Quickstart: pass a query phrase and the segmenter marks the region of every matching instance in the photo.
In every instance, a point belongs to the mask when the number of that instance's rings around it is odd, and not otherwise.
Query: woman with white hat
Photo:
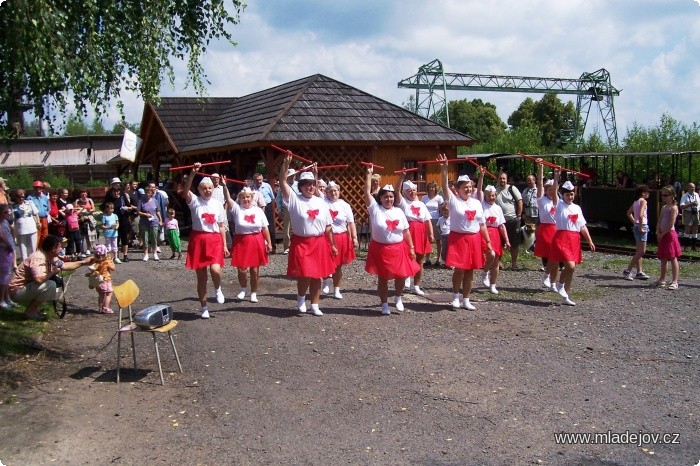
[[[250,290],[250,302],[258,303],[257,293],[259,280],[259,267],[269,263],[268,255],[272,250],[272,243],[268,227],[268,221],[263,209],[253,203],[255,192],[249,187],[244,187],[238,194],[238,202],[233,201],[223,179],[222,183],[224,187],[223,191],[226,201],[226,208],[231,215],[235,224],[231,253],[231,266],[237,268],[237,276],[241,289],[236,297],[242,301]],[[248,272],[250,276],[250,287],[248,283]]]
[[[535,246],[534,255],[541,258],[542,264],[545,269],[542,279],[542,283],[545,288],[550,288],[556,283],[558,275],[559,267],[552,267],[553,275],[551,276],[548,268],[549,258],[552,240],[556,232],[556,204],[554,201],[554,191],[553,180],[549,180],[543,184],[543,175],[544,167],[542,163],[539,163],[537,181],[537,198],[539,222],[535,232]]]
[[[201,163],[197,162],[193,167],[183,186],[184,198],[191,212],[192,228],[189,239],[185,268],[195,270],[197,279],[197,291],[201,309],[201,319],[210,319],[207,301],[207,272],[208,268],[215,289],[216,299],[220,305],[226,301],[221,288],[221,271],[224,265],[224,257],[230,253],[226,247],[225,230],[226,214],[222,203],[213,198],[214,186],[212,180],[208,177],[203,177],[198,186],[199,195],[193,195],[191,188],[194,177],[201,167]]]
[[[580,207],[574,203],[575,187],[570,181],[566,181],[561,187],[563,202],[559,202],[559,170],[555,168],[553,186],[553,201],[556,206],[556,226],[557,230],[553,238],[549,256],[548,270],[553,277],[554,269],[558,268],[558,262],[564,262],[564,268],[555,289],[563,299],[562,304],[574,306],[575,302],[570,299],[571,288],[573,276],[576,265],[582,262],[582,254],[580,242],[581,234],[585,237],[592,251],[596,251]]]
[[[371,183],[373,168],[370,164],[367,168],[365,184],[365,201],[368,209],[372,231],[370,244],[368,250],[365,269],[368,273],[378,276],[377,290],[382,304],[382,315],[390,315],[391,311],[388,306],[388,281],[393,279],[395,288],[394,302],[397,311],[401,313],[404,309],[402,298],[406,278],[415,275],[421,267],[416,261],[416,253],[412,237],[409,230],[409,225],[403,210],[394,206],[394,187],[388,184],[379,190],[378,195],[381,204],[378,204],[371,192]]]
[[[324,200],[316,195],[316,180],[314,174],[302,171],[298,181],[299,194],[294,193],[284,174],[288,172],[292,157],[290,152],[283,160],[281,168],[280,185],[283,201],[287,203],[292,232],[288,258],[287,276],[297,278],[297,309],[301,314],[306,312],[306,292],[309,291],[311,302],[311,313],[316,316],[324,315],[319,308],[322,278],[330,276],[335,269],[333,258],[337,253],[331,226],[332,221],[329,210]]]
[[[499,266],[504,250],[504,246],[510,249],[510,245],[505,224],[506,223],[502,208],[496,203],[497,191],[493,185],[489,185],[482,191],[484,171],[480,171],[476,191],[477,195],[477,199],[481,200],[487,232],[491,242],[490,250],[486,242],[482,240],[482,248],[484,251],[486,262],[483,269],[481,279],[483,284],[489,289],[492,294],[499,294],[496,285],[499,273]]]
[[[342,299],[342,295],[340,291],[340,287],[343,275],[342,267],[352,262],[356,257],[355,250],[358,246],[358,241],[353,212],[350,205],[339,197],[340,191],[340,186],[333,181],[329,181],[325,190],[325,199],[328,205],[332,220],[333,237],[339,253],[334,258],[335,270],[332,276],[332,280],[334,288],[334,292],[333,296],[337,299]],[[324,283],[324,293],[327,292]]]
[[[452,289],[453,293],[452,308],[457,309],[463,306],[466,310],[473,310],[477,309],[470,302],[470,297],[474,270],[480,270],[484,265],[484,248],[482,248],[482,239],[486,244],[485,248],[487,252],[493,249],[489,235],[486,228],[482,204],[471,196],[473,189],[472,182],[467,175],[459,176],[455,185],[456,196],[448,187],[447,158],[444,154],[439,154],[437,160],[441,162],[441,175],[445,200],[449,206],[450,214],[450,233],[448,237],[448,251],[445,264],[454,268],[452,279]]]

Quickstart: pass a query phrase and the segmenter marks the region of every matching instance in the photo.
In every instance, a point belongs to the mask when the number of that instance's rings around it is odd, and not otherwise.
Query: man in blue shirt
[[[270,184],[263,180],[263,175],[259,173],[255,173],[253,176],[253,190],[258,192],[265,202],[264,212],[269,224],[268,228],[272,242],[272,253],[276,253],[276,229],[274,215],[274,206],[273,202],[275,199],[275,194]]]
[[[48,235],[49,200],[49,197],[44,192],[44,183],[40,180],[35,180],[33,184],[34,192],[27,196],[26,200],[34,203],[37,208],[40,221],[40,224],[37,233],[37,248],[40,248],[44,240]]]

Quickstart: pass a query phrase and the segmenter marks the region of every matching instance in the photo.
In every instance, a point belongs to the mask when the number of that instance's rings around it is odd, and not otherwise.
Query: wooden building
[[[427,180],[439,181],[439,168],[437,164],[417,165],[420,160],[434,160],[438,153],[445,153],[450,158],[456,157],[457,147],[473,145],[473,139],[339,81],[318,74],[238,98],[162,98],[158,105],[148,103],[145,107],[141,125],[142,144],[135,164],[151,164],[153,173],[158,173],[161,164],[188,165],[195,162],[231,161],[212,170],[238,180],[249,179],[256,170],[265,171],[269,179],[277,175],[282,153],[270,147],[275,145],[323,165],[350,164],[347,168],[322,170],[319,174],[323,179],[336,181],[341,187],[341,196],[351,204],[360,222],[367,216],[363,198],[365,169],[359,162],[371,162],[385,168],[374,170],[382,175],[382,185],[398,181],[394,170],[417,167],[418,171],[409,173],[411,178],[419,182],[419,190]],[[451,177],[456,177],[460,166],[450,163]]]

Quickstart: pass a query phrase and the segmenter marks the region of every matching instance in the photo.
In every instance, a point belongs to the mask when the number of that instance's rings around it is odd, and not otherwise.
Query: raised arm
[[[484,171],[480,170],[477,184],[476,189],[476,196],[477,200],[482,201],[484,197],[483,193],[483,189]]]
[[[280,169],[279,182],[280,180],[280,192],[281,190],[283,200],[288,203],[292,191],[290,186],[288,183],[288,175],[287,175],[292,158],[291,152],[287,152],[287,153],[283,159]]]
[[[403,196],[402,194],[403,184],[406,178],[406,174],[405,172],[401,172],[400,176],[398,178],[397,184],[395,187],[394,196],[395,194],[394,205],[397,206],[402,202]]]
[[[553,196],[552,200],[554,205],[557,205],[559,200],[559,182],[560,170],[558,169],[554,169],[553,178]]]
[[[538,163],[537,186],[537,197],[538,199],[542,197],[544,193],[543,177],[544,167],[543,163],[541,163],[541,159],[535,159]]]
[[[201,167],[201,163],[197,162],[193,164],[193,167],[189,175],[185,176],[185,182],[183,188],[184,194],[183,196],[187,204],[191,203],[192,197],[192,193],[191,189],[192,185],[195,175]]]
[[[365,184],[365,203],[368,208],[370,206],[373,199],[371,192],[371,179],[373,172],[373,166],[367,166]]]
[[[445,202],[448,202],[452,193],[449,187],[448,180],[448,167],[447,158],[445,154],[438,154],[436,160],[440,161],[441,173],[441,179],[443,191],[443,197]]]

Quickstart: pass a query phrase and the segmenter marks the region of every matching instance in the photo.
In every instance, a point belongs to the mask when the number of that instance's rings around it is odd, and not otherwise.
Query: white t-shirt
[[[333,233],[342,233],[347,231],[347,223],[354,223],[354,216],[350,206],[346,201],[339,199],[334,202],[332,202],[327,199],[326,200],[332,220],[332,227]]]
[[[262,229],[267,227],[269,224],[263,210],[259,207],[254,205],[247,209],[234,202],[232,206],[229,210],[235,223],[235,234],[242,234],[242,235],[259,233]]]
[[[498,227],[503,224],[505,224],[505,219],[503,215],[503,212],[500,206],[494,202],[494,204],[489,204],[485,201],[482,201],[482,206],[485,223],[487,227]]]
[[[404,230],[408,229],[408,222],[402,209],[395,207],[387,210],[382,206],[378,204],[373,197],[368,208],[372,230],[371,239],[379,243],[386,244],[394,244],[402,242],[404,238],[403,234]]]
[[[550,198],[544,195],[538,199],[539,218],[540,223],[551,224],[556,224],[556,206]]]
[[[440,216],[439,210],[439,206],[444,203],[443,197],[439,195],[434,196],[431,200],[427,194],[422,197],[421,201],[424,203],[430,214],[432,220],[437,220]]]
[[[440,230],[441,236],[444,236],[449,235],[450,231],[450,218],[441,216],[437,221],[437,225]]]
[[[296,194],[292,193],[289,198],[288,205],[288,210],[290,215],[291,227],[293,234],[304,237],[314,237],[324,235],[326,227],[332,224],[331,216],[326,202],[322,199],[316,196],[312,196],[308,198],[300,194]]]
[[[455,194],[449,197],[450,220],[451,232],[464,233],[476,233],[480,231],[480,225],[485,223],[481,202],[471,197],[465,201]]]
[[[573,203],[569,204],[563,201],[559,201],[557,204],[556,220],[557,230],[562,230],[580,232],[581,228],[586,225],[586,221],[579,206]]]
[[[398,207],[404,211],[404,214],[409,222],[416,221],[424,221],[431,220],[431,217],[425,204],[417,199],[411,202],[407,201],[406,198],[402,197]]]
[[[693,191],[692,195],[688,192],[685,193],[681,198],[680,205],[683,205],[691,203],[694,201],[700,201],[700,197],[699,197],[697,192]],[[688,211],[692,211],[690,210],[694,207],[699,207],[696,205],[692,206],[688,206],[682,210]]]
[[[197,231],[213,233],[220,233],[219,223],[226,223],[226,217],[225,210],[222,203],[212,197],[208,200],[205,200],[199,196],[192,195],[191,200],[188,204],[191,212],[192,230]]]

